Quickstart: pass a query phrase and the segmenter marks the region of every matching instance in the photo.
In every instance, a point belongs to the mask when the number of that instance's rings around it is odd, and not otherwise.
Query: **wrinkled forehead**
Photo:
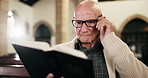
[[[100,14],[101,16],[101,14],[100,10],[92,8],[88,8],[84,7],[86,8],[79,8],[75,11],[74,16],[75,19],[80,20],[94,19],[98,17]]]
[[[78,20],[83,20],[92,19],[97,17],[97,15],[92,12],[84,11],[79,11],[75,13],[75,17],[74,18]]]

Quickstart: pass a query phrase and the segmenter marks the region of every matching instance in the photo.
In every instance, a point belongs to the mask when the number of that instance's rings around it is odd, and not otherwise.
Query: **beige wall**
[[[134,1],[130,0],[132,1],[121,1],[105,2],[100,2],[99,5],[100,6],[104,16],[106,16],[108,20],[114,24],[116,29],[118,30],[122,30],[120,28],[122,27],[123,28],[122,26],[123,22],[126,22],[131,21],[126,19],[130,19],[131,16],[135,16],[135,19],[137,15],[140,16],[140,15],[146,18],[147,18],[145,21],[147,22],[146,20],[148,20],[148,6],[148,0],[136,0],[138,1],[132,0]]]
[[[28,23],[30,27],[31,26],[33,25],[33,8],[24,4],[23,3],[18,1],[19,0],[9,0],[9,10],[15,11],[15,18],[16,22],[15,26],[18,26],[23,29],[20,30],[24,31],[23,30],[25,26],[25,23]],[[29,40],[32,40],[32,35],[31,34],[27,35],[28,34],[23,33],[21,39],[27,40],[25,39]],[[30,31],[31,33],[31,30]]]
[[[78,3],[73,1],[75,0],[70,0],[69,4],[70,2],[69,13],[68,27],[69,31],[68,32],[68,36],[67,41],[69,41],[73,39],[76,35],[74,29],[73,25],[72,27],[72,22],[71,21],[73,17],[73,13],[77,4]]]

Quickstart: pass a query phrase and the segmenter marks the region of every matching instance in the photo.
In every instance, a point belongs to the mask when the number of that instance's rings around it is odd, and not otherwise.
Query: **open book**
[[[84,53],[74,49],[64,46],[59,46],[51,47],[45,42],[31,42],[27,41],[25,42],[13,42],[13,45],[21,60],[26,68],[28,72],[32,78],[46,78],[46,77],[49,73],[53,73],[55,76],[55,78],[59,78],[60,76],[64,76],[66,78],[93,78],[93,72],[92,61],[88,59],[86,55]]]

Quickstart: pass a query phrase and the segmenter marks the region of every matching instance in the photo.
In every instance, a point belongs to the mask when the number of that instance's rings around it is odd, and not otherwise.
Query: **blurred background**
[[[48,42],[50,46],[52,46],[72,40],[76,35],[73,27],[71,23],[71,22],[73,15],[74,10],[77,4],[84,0],[0,0],[0,56],[2,57],[6,55],[7,56],[11,55],[12,54],[16,54],[16,53],[11,43],[13,41],[19,40],[36,41],[41,41]],[[116,32],[117,36],[121,38],[124,42],[125,41],[134,53],[137,58],[147,65],[148,65],[148,0],[96,0],[98,1],[103,14],[115,27]]]

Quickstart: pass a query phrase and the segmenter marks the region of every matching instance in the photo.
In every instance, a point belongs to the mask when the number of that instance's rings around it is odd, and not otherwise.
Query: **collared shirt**
[[[79,40],[78,41],[75,45],[75,49],[79,50],[83,52],[87,55],[90,60],[92,60],[93,64],[93,69],[95,78],[109,78],[109,77],[106,64],[105,61],[103,50],[103,47],[101,43],[97,43],[95,46],[89,49],[87,49],[84,47],[82,47],[80,43],[81,43]]]

